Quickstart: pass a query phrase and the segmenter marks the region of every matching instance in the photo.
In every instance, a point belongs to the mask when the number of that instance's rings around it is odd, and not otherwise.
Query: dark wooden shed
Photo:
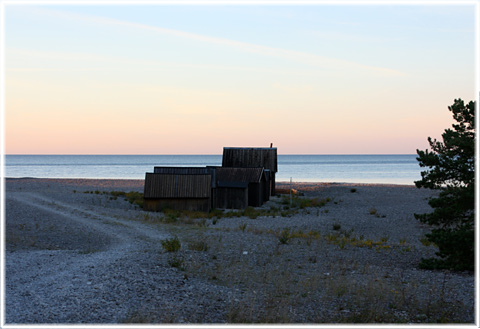
[[[216,178],[215,173],[216,175],[215,169],[219,167],[215,166],[197,167],[180,167],[158,166],[154,166],[154,173],[159,174],[174,174],[193,175],[211,175],[212,180],[211,185],[212,188],[215,188]]]
[[[217,182],[217,187],[213,191],[212,197],[213,201],[213,207],[223,209],[243,209],[247,208],[248,204],[248,192],[249,190],[247,182]]]
[[[212,179],[210,174],[190,174],[146,173],[144,191],[144,209],[151,211],[160,211],[165,208],[181,210],[196,210],[208,212],[211,208],[211,199],[212,189],[211,185]]]
[[[222,167],[216,168],[217,190],[217,194],[216,198],[220,198],[222,191],[218,189],[220,186],[224,186],[228,184],[247,184],[248,188],[248,196],[246,204],[239,208],[246,208],[246,206],[251,206],[255,207],[260,206],[269,199],[265,199],[265,190],[269,190],[265,173],[264,168],[229,168]],[[218,207],[215,202],[213,206]]]
[[[268,148],[240,147],[224,147],[223,152],[222,167],[261,168],[268,169],[270,173],[270,195],[275,195],[275,175],[278,170],[277,165],[277,148],[272,147]]]

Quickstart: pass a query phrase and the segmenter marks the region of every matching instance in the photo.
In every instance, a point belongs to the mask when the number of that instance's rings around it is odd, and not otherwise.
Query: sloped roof
[[[213,169],[211,169],[207,167],[175,167],[159,166],[155,166],[154,169],[154,173],[161,174],[210,174]]]
[[[144,191],[144,198],[209,198],[211,195],[211,175],[203,174],[168,174],[146,173]]]

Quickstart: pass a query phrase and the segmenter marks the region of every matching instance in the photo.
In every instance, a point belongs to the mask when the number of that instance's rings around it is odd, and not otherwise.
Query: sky
[[[414,154],[417,149],[428,149],[427,137],[441,138],[441,133],[453,123],[448,107],[458,98],[468,101],[478,98],[475,75],[477,62],[476,2],[427,3],[347,3],[339,5],[319,2],[311,4],[198,4],[144,3],[140,4],[100,3],[90,2],[86,5],[64,2],[15,3],[6,1],[3,5],[3,35],[4,146],[5,154],[221,154],[224,146],[268,147],[272,142],[280,154]]]

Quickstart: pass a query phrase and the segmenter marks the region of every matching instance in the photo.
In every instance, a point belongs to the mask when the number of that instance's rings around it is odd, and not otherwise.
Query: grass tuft
[[[161,239],[161,244],[165,251],[170,252],[175,252],[181,249],[181,244],[177,236],[176,236],[173,238],[162,240]]]
[[[291,230],[290,228],[285,228],[279,233],[278,238],[280,243],[283,244],[288,244],[288,242],[291,238],[292,237]]]

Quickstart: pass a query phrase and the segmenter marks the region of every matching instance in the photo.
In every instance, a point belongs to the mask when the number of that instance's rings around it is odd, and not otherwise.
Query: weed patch
[[[118,191],[102,192],[101,192],[97,190],[95,191],[85,191],[84,193],[96,194],[97,195],[103,194],[104,195],[111,195],[110,200],[115,200],[119,197],[122,197],[127,201],[141,208],[143,208],[144,199],[143,194],[143,193],[131,191],[131,192]]]
[[[176,236],[173,238],[162,240],[161,239],[161,244],[165,251],[170,252],[175,252],[181,249],[181,244],[177,236]]]
[[[284,228],[280,233],[278,237],[280,243],[283,244],[287,244],[290,239],[292,235],[291,234],[290,228]]]

